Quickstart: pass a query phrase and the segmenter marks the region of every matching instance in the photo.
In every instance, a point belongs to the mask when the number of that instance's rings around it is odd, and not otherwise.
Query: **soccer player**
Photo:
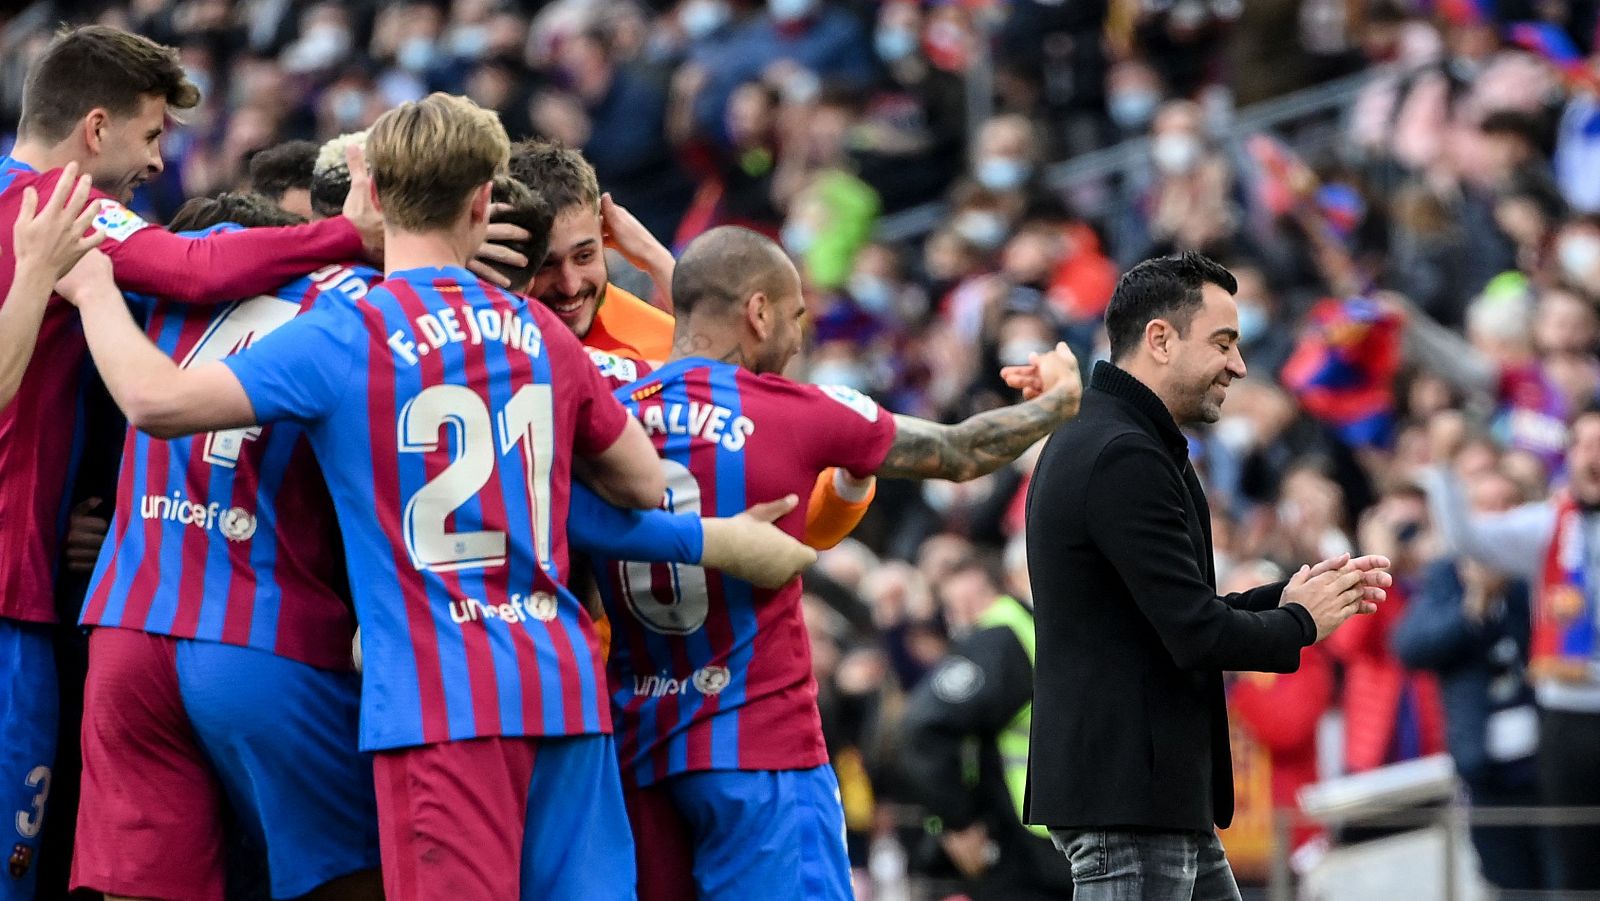
[[[604,248],[612,245],[633,263],[650,274],[658,293],[669,298],[675,262],[667,248],[654,239],[633,216],[600,193],[595,171],[579,152],[550,142],[531,140],[512,145],[511,171],[519,181],[538,188],[556,212],[549,250],[531,282],[524,279],[511,284],[512,289],[532,296],[551,308],[587,346],[603,374],[619,385],[632,381],[664,362],[671,353],[673,317],[610,283]],[[855,479],[841,469],[832,468],[820,474],[809,495],[805,543],[820,550],[836,546],[862,520],[876,491],[875,478]]]
[[[331,503],[301,425],[288,423],[165,441],[129,430],[111,546],[94,575],[82,624],[94,628],[84,731],[86,801],[80,809],[76,886],[128,897],[219,898],[222,885],[221,814],[225,798],[268,859],[272,896],[353,898],[378,896],[378,836],[369,759],[357,752],[358,681],[350,671],[352,621]],[[572,538],[629,558],[724,563],[773,588],[791,577],[815,555],[761,520],[789,512],[796,499],[724,521],[615,509],[575,485]],[[276,292],[216,309],[150,302],[146,335],[182,366],[197,366],[248,345],[318,303],[352,310],[381,277],[373,269],[329,266]],[[228,194],[188,201],[173,222],[174,229],[202,229],[226,222],[261,227],[295,222],[260,194]],[[549,209],[518,184],[521,194],[506,197],[519,225],[535,236],[548,235]],[[189,851],[177,860],[167,852],[176,842]],[[542,258],[542,245],[520,248]]]
[[[663,495],[663,477],[644,431],[608,393],[577,341],[547,310],[477,280],[463,266],[486,233],[492,178],[505,169],[510,146],[497,118],[465,99],[436,94],[380,116],[367,138],[376,198],[383,212],[386,278],[351,310],[313,309],[231,358],[182,369],[139,334],[124,306],[96,292],[78,295],[90,344],[106,383],[135,426],[159,436],[246,427],[286,419],[302,421],[328,484],[346,546],[357,618],[362,625],[361,745],[373,753],[385,893],[404,899],[631,898],[633,853],[609,731],[610,716],[591,622],[565,587],[567,495],[575,468],[600,495],[624,507],[654,508]]]
[[[68,163],[93,177],[94,197],[102,202],[93,223],[105,236],[101,251],[113,260],[125,288],[185,302],[217,302],[268,291],[323,264],[359,257],[367,244],[346,217],[291,229],[263,229],[191,240],[151,227],[125,207],[135,187],[162,170],[159,143],[169,112],[191,108],[199,101],[198,90],[185,76],[176,51],[112,27],[88,26],[59,32],[29,70],[24,85],[18,139],[10,157],[0,157],[0,235],[15,221],[29,186],[41,197],[50,195]],[[45,626],[56,622],[53,593],[67,487],[75,470],[79,391],[85,347],[75,310],[51,299],[17,340],[0,342],[0,373],[22,372],[10,404],[0,414],[0,643],[9,648],[0,695],[16,702],[0,705],[0,822],[24,824],[22,845],[32,841],[47,806],[57,730],[57,692],[54,652]],[[350,211],[372,227],[367,236],[375,248],[382,231],[364,198],[354,198]],[[0,253],[0,296],[10,296],[16,258]]]
[[[7,780],[0,787],[0,852],[7,856],[9,878],[0,879],[0,899],[32,899],[37,881],[39,847],[53,759],[57,700],[50,627],[38,624],[0,620],[0,778]],[[0,356],[0,415],[8,407],[22,378],[39,325],[54,284],[86,252],[104,239],[100,232],[85,233],[100,204],[90,200],[90,177],[77,175],[77,165],[68,165],[50,194],[42,199],[34,187],[25,187],[5,254],[13,257],[14,275],[0,307],[0,346],[24,351]],[[34,486],[0,484],[0,492],[28,490]],[[35,733],[41,723],[50,724],[48,737]],[[11,450],[0,442],[0,456]]]
[[[249,161],[249,179],[252,190],[268,199],[285,211],[308,221],[311,217],[311,204],[310,191],[314,167],[320,145],[308,140],[293,140],[255,153]],[[343,202],[342,194],[339,202],[331,215],[337,215]]]
[[[532,295],[548,307],[589,347],[657,365],[665,361],[671,350],[672,316],[610,283],[604,251],[606,227],[604,203],[593,168],[577,151],[542,141],[522,141],[513,146],[511,174],[542,193],[555,212],[549,251],[532,284]],[[650,275],[660,293],[669,296],[674,262],[668,249],[653,240],[630,243],[626,255]]]
[[[851,897],[842,807],[823,741],[797,579],[776,592],[759,590],[712,570],[612,562],[599,579],[615,635],[609,669],[619,746],[639,855],[641,898],[842,899]],[[1034,360],[1037,396],[1015,406],[985,412],[953,426],[889,414],[855,390],[795,383],[777,375],[800,348],[805,309],[798,272],[777,244],[751,231],[728,226],[710,231],[689,245],[672,277],[677,321],[671,362],[618,393],[650,436],[662,460],[673,509],[711,512],[742,507],[745,497],[806,489],[830,465],[855,475],[968,480],[1006,464],[1075,413],[1081,391],[1075,362],[1063,346]],[[804,515],[798,511],[777,524],[799,535]]]
[[[91,633],[82,737],[84,776],[71,884],[115,897],[221,899],[225,884],[224,809],[227,805],[267,859],[272,897],[381,898],[376,817],[370,762],[356,751],[358,679],[351,669],[353,619],[347,603],[339,530],[303,426],[286,422],[164,440],[130,429],[123,450],[116,509],[80,621]],[[319,303],[352,311],[382,275],[367,266],[327,266],[269,293],[218,306],[199,306],[155,298],[129,298],[146,312],[145,335],[185,370],[207,365],[250,345]],[[209,229],[224,222],[260,227],[298,223],[260,194],[190,199],[173,219],[173,231]]]

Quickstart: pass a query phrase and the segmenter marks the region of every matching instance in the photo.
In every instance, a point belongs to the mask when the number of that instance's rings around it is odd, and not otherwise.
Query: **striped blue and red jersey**
[[[572,455],[595,455],[616,442],[628,418],[570,331],[544,307],[480,282],[463,267],[395,271],[350,311],[320,306],[224,361],[240,380],[260,423],[291,419],[303,422],[333,500],[344,542],[363,655],[361,746],[376,750],[488,736],[558,736],[611,731],[602,665],[592,622],[565,585],[568,558],[566,534]]]
[[[251,647],[323,668],[349,669],[355,622],[342,590],[343,562],[332,504],[302,425],[283,423],[162,440],[129,428],[122,455],[116,511],[90,586],[81,621],[84,626],[120,627]],[[382,276],[368,266],[327,266],[274,292],[214,308],[157,301],[148,302],[146,333],[159,348],[186,368],[237,353],[320,302],[351,309]]]
[[[76,309],[57,296],[47,302],[33,353],[12,403],[0,412],[0,618],[49,623],[56,621],[53,594],[60,540],[65,531],[68,510],[66,489],[74,473],[81,430],[78,421],[87,350]],[[153,226],[102,193],[93,194],[106,202],[94,223],[108,234],[100,249],[112,258],[121,288],[182,303],[219,303],[268,292],[318,267],[361,256],[360,234],[342,218],[296,227],[252,229],[191,240]],[[49,197],[62,170],[38,173],[8,157],[0,159],[0,235],[10,236],[26,186],[34,186],[43,200]],[[0,304],[11,286],[16,255],[0,253]]]
[[[809,768],[826,762],[798,578],[776,590],[763,590],[715,571],[693,566],[609,561],[600,563],[598,580],[614,633],[608,669],[624,779],[642,786],[682,772],[725,769],[774,770]],[[808,499],[819,472],[836,465],[864,478],[882,465],[896,433],[893,417],[865,396],[845,388],[807,385],[699,357],[673,361],[616,393],[654,441],[666,472],[668,509],[710,516],[734,516],[750,505],[792,494]],[[804,536],[805,503],[776,523],[797,540]]]

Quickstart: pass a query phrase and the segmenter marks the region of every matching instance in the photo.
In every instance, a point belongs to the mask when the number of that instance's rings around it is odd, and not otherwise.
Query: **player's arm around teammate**
[[[95,250],[87,254],[57,285],[57,292],[80,309],[86,338],[97,366],[108,389],[132,426],[157,438],[171,438],[197,432],[256,425],[254,413],[243,388],[225,365],[215,361],[183,370],[150,341],[137,326],[116,283],[110,258]]]
[[[102,203],[90,199],[91,177],[79,174],[75,162],[66,167],[48,199],[41,205],[35,188],[25,187],[20,213],[13,227],[10,251],[15,256],[13,281],[0,306],[0,410],[4,410],[14,396],[30,360],[46,305],[56,280],[67,273],[84,254],[105,240],[104,232],[88,230]]]

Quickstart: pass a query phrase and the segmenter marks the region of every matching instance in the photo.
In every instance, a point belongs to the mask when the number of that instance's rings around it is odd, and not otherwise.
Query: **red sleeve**
[[[795,421],[807,423],[803,433],[811,439],[812,464],[817,471],[832,466],[843,468],[857,479],[872,475],[882,464],[892,445],[896,431],[893,415],[864,394],[842,386],[821,386],[788,382],[805,409]],[[763,375],[763,380],[780,377]]]
[[[612,393],[612,386],[601,373],[587,351],[567,327],[534,301],[530,306],[539,322],[550,357],[551,369],[566,401],[576,406],[573,452],[580,456],[594,456],[610,448],[625,428],[629,414]]]
[[[330,263],[343,263],[361,256],[364,248],[356,228],[341,216],[301,226],[244,229],[196,238],[182,237],[150,224],[119,203],[101,195],[107,201],[94,223],[108,234],[101,247],[114,261],[117,282],[122,289],[185,303],[220,302],[272,291],[284,284]]]

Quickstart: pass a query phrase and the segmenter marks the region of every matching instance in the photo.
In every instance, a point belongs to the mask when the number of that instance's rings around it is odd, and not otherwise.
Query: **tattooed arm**
[[[1022,372],[1007,373],[1007,381],[1024,389],[1025,402],[975,415],[958,424],[948,425],[897,414],[895,439],[876,476],[966,481],[985,475],[1018,458],[1024,451],[1077,413],[1082,391],[1076,360],[1063,343],[1052,352],[1034,355],[1028,367],[1009,367]]]

